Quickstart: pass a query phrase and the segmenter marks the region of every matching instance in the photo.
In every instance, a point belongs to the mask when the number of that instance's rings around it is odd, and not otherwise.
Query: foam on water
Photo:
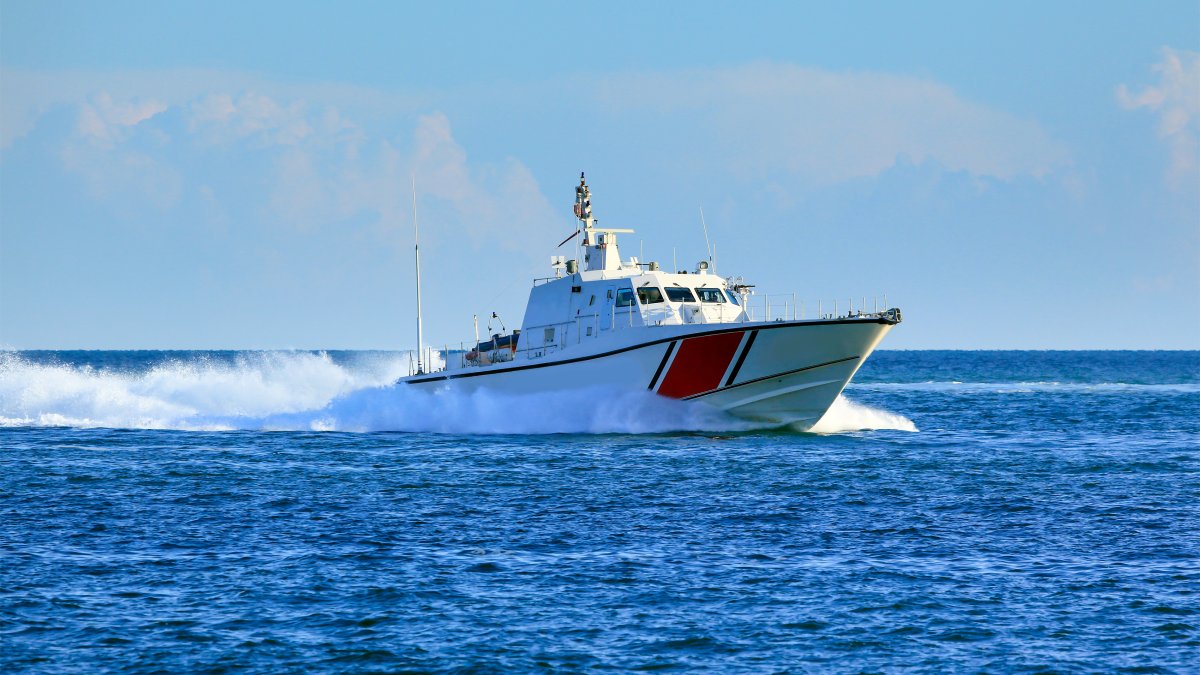
[[[0,426],[47,426],[201,430],[411,431],[482,434],[593,433],[657,433],[675,431],[739,431],[762,427],[727,415],[702,404],[665,399],[646,392],[596,389],[507,396],[485,390],[466,392],[449,389],[428,393],[393,383],[411,367],[406,354],[389,354],[342,364],[324,353],[298,352],[241,353],[230,362],[200,357],[170,360],[139,370],[117,370],[74,365],[37,363],[14,353],[0,353]],[[916,430],[908,419],[840,398],[814,431],[826,433],[874,429]]]
[[[917,428],[911,420],[903,416],[858,403],[843,396],[839,396],[830,408],[811,430],[815,433],[837,433],[864,430],[895,430],[917,432]]]
[[[384,360],[356,369],[334,363],[329,355],[303,352],[266,352],[241,354],[231,365],[202,358],[167,362],[142,371],[124,372],[82,366],[36,364],[13,354],[0,354],[0,424],[11,425],[186,429],[245,428],[235,424],[221,423],[214,420],[252,419],[321,408],[336,398],[367,387],[379,387],[407,373],[407,357]]]

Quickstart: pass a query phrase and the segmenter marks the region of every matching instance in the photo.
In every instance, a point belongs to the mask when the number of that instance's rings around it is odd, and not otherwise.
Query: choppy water
[[[585,412],[574,397],[414,396],[387,385],[408,366],[395,354],[60,352],[0,353],[0,670],[53,672],[293,671],[715,669],[737,672],[819,671],[1198,672],[1200,638],[1200,352],[887,352],[874,356],[816,434],[750,428],[687,404],[624,396]]]

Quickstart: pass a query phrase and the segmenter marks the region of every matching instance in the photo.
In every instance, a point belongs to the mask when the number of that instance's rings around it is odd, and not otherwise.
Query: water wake
[[[502,395],[484,390],[465,392],[448,389],[428,394],[394,382],[409,371],[409,358],[403,354],[384,354],[343,361],[324,353],[296,352],[241,353],[229,361],[200,357],[171,360],[134,370],[33,362],[16,353],[0,353],[0,426],[46,426],[200,430],[406,431],[476,434],[603,433],[657,433],[677,431],[742,431],[762,427],[727,415],[699,403],[665,399],[643,391],[581,390],[520,395]],[[829,433],[868,429],[916,429],[909,420],[840,398],[814,431]]]
[[[914,423],[906,417],[874,408],[848,399],[844,396],[839,396],[827,412],[810,431],[817,433],[835,433],[865,430],[894,430],[914,432],[919,431]]]

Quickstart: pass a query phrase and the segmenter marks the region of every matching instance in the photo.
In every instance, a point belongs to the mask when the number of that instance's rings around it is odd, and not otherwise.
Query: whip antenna
[[[419,235],[419,227],[417,217],[417,197],[414,172],[412,176],[412,199],[415,251],[416,296],[417,304],[417,335],[418,339],[417,354],[417,374],[423,374],[423,336],[420,268]]]

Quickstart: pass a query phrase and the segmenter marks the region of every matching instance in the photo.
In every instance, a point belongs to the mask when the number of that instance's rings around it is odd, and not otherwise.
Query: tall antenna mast
[[[415,265],[417,312],[417,335],[418,339],[417,358],[417,374],[424,374],[423,351],[423,334],[420,273],[419,228],[417,217],[417,208],[415,178],[415,172],[412,176],[413,216],[415,247]]]
[[[712,264],[713,260],[713,253],[708,234],[702,207],[699,208],[704,233],[709,264]]]

